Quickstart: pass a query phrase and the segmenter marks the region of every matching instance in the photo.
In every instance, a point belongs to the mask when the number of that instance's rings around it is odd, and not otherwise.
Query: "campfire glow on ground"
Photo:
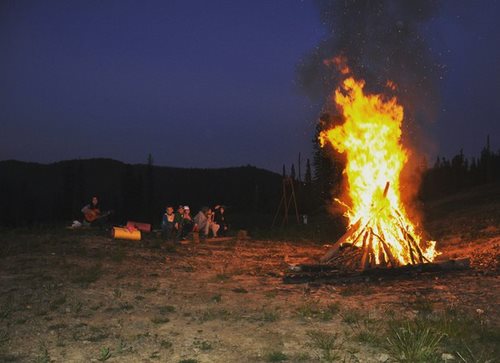
[[[403,120],[404,110],[395,97],[388,99],[381,95],[366,94],[364,90],[365,82],[351,76],[348,68],[336,59],[342,74],[346,76],[341,85],[334,93],[334,101],[344,121],[342,125],[336,126],[321,133],[320,138],[322,146],[329,143],[339,152],[346,155],[346,166],[344,172],[347,177],[350,206],[342,201],[336,200],[347,208],[345,215],[349,218],[349,226],[347,232],[333,247],[324,260],[328,260],[342,245],[349,244],[359,248],[361,252],[354,260],[350,261],[351,267],[363,269],[374,267],[395,267],[404,265],[431,262],[437,254],[434,241],[423,241],[408,216],[400,197],[400,174],[408,158],[408,153],[401,143],[401,127]],[[391,83],[391,88],[396,86]]]

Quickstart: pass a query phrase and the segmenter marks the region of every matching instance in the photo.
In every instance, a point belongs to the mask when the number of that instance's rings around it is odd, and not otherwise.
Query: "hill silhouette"
[[[0,162],[0,196],[3,208],[0,212],[0,225],[9,227],[66,222],[81,218],[80,208],[94,195],[98,195],[103,209],[114,209],[113,221],[119,223],[132,219],[158,224],[166,204],[179,205],[189,205],[194,213],[203,205],[226,204],[229,208],[229,214],[238,215],[258,212],[271,213],[275,210],[281,196],[281,175],[251,166],[211,169],[191,169],[155,166],[151,164],[128,164],[110,159],[97,159],[71,160],[47,164],[42,164],[9,160]]]

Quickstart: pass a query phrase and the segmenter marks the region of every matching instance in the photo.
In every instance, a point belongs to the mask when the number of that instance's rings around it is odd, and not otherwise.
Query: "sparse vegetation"
[[[276,242],[246,241],[237,246],[212,243],[197,246],[183,245],[165,261],[166,250],[148,250],[133,242],[119,245],[125,252],[121,263],[113,263],[114,241],[95,233],[78,236],[72,231],[71,238],[20,238],[30,247],[27,251],[36,251],[37,257],[17,256],[18,246],[12,242],[8,258],[0,261],[2,275],[0,301],[0,361],[49,361],[69,359],[80,355],[81,361],[180,361],[191,362],[221,359],[251,361],[302,362],[363,362],[386,358],[387,363],[402,359],[417,351],[412,359],[456,363],[474,362],[491,363],[499,356],[497,314],[491,303],[498,294],[490,288],[495,280],[486,274],[479,279],[466,273],[460,275],[460,280],[450,274],[437,280],[423,276],[407,281],[389,281],[342,285],[311,284],[287,285],[281,282],[282,259],[268,257],[295,253],[299,257],[321,254],[323,247]],[[443,310],[449,296],[447,286],[462,297],[453,308]],[[31,327],[48,336],[43,349],[39,348]],[[96,265],[100,270],[96,279],[87,277]],[[379,293],[366,297],[365,287]],[[218,272],[224,275],[221,281],[213,278]],[[249,349],[250,342],[255,341],[256,349]],[[182,266],[197,272],[188,274]],[[381,311],[388,303],[390,311]],[[0,233],[0,245],[5,237]]]
[[[438,345],[445,335],[417,322],[406,321],[400,324],[392,325],[387,341],[386,349],[392,359],[398,362],[419,363],[439,362],[440,358],[438,352]]]
[[[89,268],[81,268],[74,271],[71,280],[71,282],[80,284],[85,287],[91,283],[95,282],[101,278],[103,271],[101,265],[97,264]]]
[[[239,287],[232,289],[233,292],[238,293],[248,293],[248,292],[245,288]]]
[[[275,322],[279,320],[280,319],[280,315],[279,312],[276,311],[264,310],[260,315],[257,320],[260,320],[266,322]]]
[[[169,318],[162,316],[160,317],[155,317],[151,319],[152,323],[157,324],[164,324],[169,322],[170,320]]]
[[[299,306],[296,310],[296,315],[304,319],[316,319],[326,321],[330,320],[339,312],[340,308],[340,304],[337,302],[327,304],[326,306],[315,300],[310,300],[305,303]]]
[[[267,354],[266,355],[266,361],[269,362],[281,362],[286,361],[288,360],[288,356],[284,353],[280,351],[274,351]]]
[[[200,340],[196,339],[193,343],[193,345],[203,351],[209,351],[213,349],[213,347],[212,343],[206,340]]]
[[[8,342],[9,338],[9,335],[7,331],[5,330],[0,330],[0,346],[5,343]]]
[[[200,322],[204,322],[218,319],[223,320],[228,320],[231,314],[229,311],[223,308],[219,308],[215,309],[214,308],[210,308],[201,312],[199,319]]]
[[[51,362],[51,358],[49,354],[48,350],[45,344],[46,343],[40,342],[39,344],[38,353],[36,357],[36,363],[49,363]]]
[[[165,315],[169,313],[172,313],[176,311],[175,306],[169,305],[165,305],[167,306],[162,306],[159,308],[159,312],[161,315]]]
[[[111,255],[111,260],[117,263],[121,263],[125,258],[126,256],[126,252],[125,248],[124,248],[120,246],[120,247],[114,249]]]
[[[173,344],[171,341],[163,340],[160,342],[160,346],[164,349],[168,349],[172,348]]]
[[[359,325],[359,324],[362,320],[362,319],[366,318],[366,313],[358,309],[349,309],[344,311],[340,314],[343,322],[349,325]]]
[[[307,335],[310,340],[310,346],[315,349],[319,352],[319,357],[324,360],[328,362],[333,362],[340,358],[340,349],[342,348],[342,344],[339,340],[338,333],[330,333],[322,331],[316,330],[307,331]]]
[[[222,299],[222,295],[220,294],[216,294],[211,297],[211,301],[216,303],[220,303]]]
[[[108,347],[105,347],[101,348],[98,360],[102,362],[108,360],[110,357],[111,359],[112,354],[109,348]]]
[[[219,281],[220,282],[229,280],[232,277],[226,273],[220,273],[215,276],[215,281]]]

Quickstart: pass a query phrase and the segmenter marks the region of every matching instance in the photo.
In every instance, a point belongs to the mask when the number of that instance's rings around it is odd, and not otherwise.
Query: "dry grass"
[[[376,360],[382,353],[392,359],[432,360],[448,353],[457,362],[485,362],[499,355],[498,307],[494,303],[499,298],[499,280],[491,275],[478,276],[475,272],[434,276],[426,275],[377,282],[287,285],[282,284],[281,275],[289,263],[319,256],[325,251],[322,246],[309,243],[276,242],[247,240],[238,242],[187,244],[173,248],[159,240],[152,244],[119,243],[106,236],[68,231],[63,233],[37,230],[36,233],[25,231],[10,231],[0,236],[0,361],[158,361],[186,362],[271,361],[308,362],[325,361],[363,362]]]

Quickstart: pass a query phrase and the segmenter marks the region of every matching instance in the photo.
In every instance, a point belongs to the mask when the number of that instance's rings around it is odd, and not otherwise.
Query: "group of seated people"
[[[204,207],[193,217],[191,217],[189,206],[180,205],[175,213],[172,205],[167,205],[165,212],[162,218],[161,227],[163,237],[167,239],[185,240],[189,233],[198,232],[202,238],[225,236],[228,230],[228,225],[225,216],[225,207],[221,205],[217,205],[212,209],[208,207]],[[83,222],[83,226],[103,226],[105,219],[112,211],[103,213],[100,211],[99,200],[97,196],[91,198],[90,203],[84,206],[81,211],[84,217]]]
[[[224,214],[225,210],[224,206],[217,205],[212,209],[208,207],[204,207],[192,218],[189,206],[179,206],[176,213],[172,205],[168,205],[162,219],[161,225],[163,237],[167,239],[185,240],[189,233],[194,232],[198,232],[201,238],[218,237],[227,235],[228,227]]]

